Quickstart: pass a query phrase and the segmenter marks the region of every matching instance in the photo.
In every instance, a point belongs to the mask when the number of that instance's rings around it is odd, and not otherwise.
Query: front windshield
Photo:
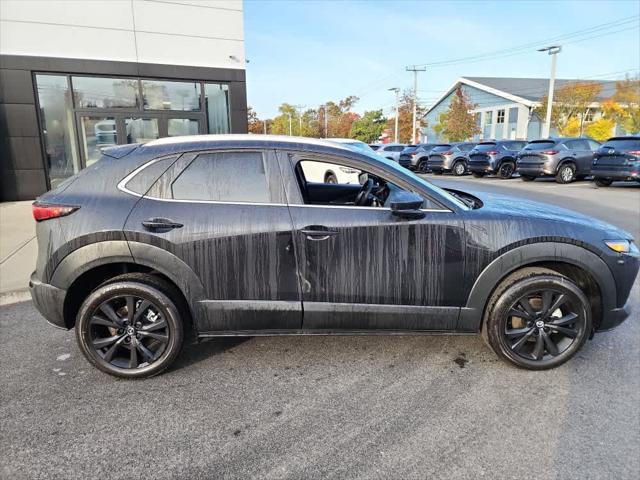
[[[445,190],[422,178],[411,171],[401,166],[397,162],[385,158],[378,155],[374,152],[368,155],[377,162],[382,162],[400,176],[404,177],[408,177],[415,183],[417,183],[424,187],[429,191],[441,196],[465,210],[469,210],[470,208],[467,204],[455,196]]]

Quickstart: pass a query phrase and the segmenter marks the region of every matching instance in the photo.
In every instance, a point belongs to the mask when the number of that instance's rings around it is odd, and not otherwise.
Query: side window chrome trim
[[[156,158],[144,164],[137,168],[129,174],[117,184],[117,188],[121,191],[132,195],[138,197],[143,197],[143,195],[133,191],[126,188],[126,184],[134,177],[143,170],[152,165],[158,162],[162,161],[171,156],[169,156]]]

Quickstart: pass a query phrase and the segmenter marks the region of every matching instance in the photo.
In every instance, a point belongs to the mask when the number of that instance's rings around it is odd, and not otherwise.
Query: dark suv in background
[[[451,172],[458,177],[467,173],[468,158],[468,154],[476,144],[467,142],[456,142],[447,144],[440,144],[434,147],[429,154],[428,163],[429,169],[435,174],[441,174],[447,172]]]
[[[511,178],[516,169],[516,160],[518,152],[527,145],[527,141],[506,140],[498,141],[486,141],[480,143],[469,152],[469,159],[468,168],[475,177],[479,178],[489,174],[495,174],[501,178],[506,179]]]
[[[433,143],[428,143],[426,144],[410,145],[403,150],[399,158],[399,163],[400,165],[413,171],[418,171],[425,174],[428,170],[427,166],[428,156],[430,152],[437,144]]]
[[[571,182],[575,179],[583,179],[591,173],[591,166],[595,152],[601,145],[594,140],[585,138],[549,138],[530,142],[519,154],[517,158],[517,169],[523,181],[531,181],[538,177],[549,176],[554,176],[557,183],[565,184]]]
[[[591,169],[596,185],[601,186],[609,186],[613,181],[620,180],[631,180],[640,181],[640,136],[628,136],[626,137],[615,137],[611,138],[604,144],[600,148],[594,156]]]

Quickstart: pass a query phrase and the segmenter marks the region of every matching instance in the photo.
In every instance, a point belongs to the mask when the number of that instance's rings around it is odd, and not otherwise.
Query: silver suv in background
[[[430,152],[437,144],[433,143],[426,143],[428,144],[408,145],[401,153],[399,160],[400,165],[411,170],[425,173],[428,171],[427,164],[428,156]]]
[[[595,153],[601,145],[594,140],[586,138],[550,138],[532,141],[518,154],[517,163],[518,171],[523,181],[531,181],[538,177],[549,176],[554,176],[557,183],[566,184],[576,179],[583,179],[591,173],[591,167]]]
[[[391,143],[387,144],[381,144],[379,148],[375,152],[383,157],[393,161],[398,162],[401,153],[407,145],[398,143]]]
[[[428,168],[435,174],[441,174],[447,172],[452,172],[455,176],[460,176],[467,173],[468,158],[468,154],[476,145],[476,143],[464,142],[455,142],[453,143],[436,145],[430,152],[428,160]]]
[[[495,174],[501,178],[506,179],[511,178],[516,169],[516,159],[518,152],[528,143],[525,141],[509,140],[501,140],[497,141],[489,141],[481,142],[472,149],[469,153],[469,159],[468,168],[476,178],[480,178],[488,174]]]

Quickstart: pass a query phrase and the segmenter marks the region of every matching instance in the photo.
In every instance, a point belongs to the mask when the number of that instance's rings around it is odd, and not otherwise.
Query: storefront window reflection
[[[215,133],[219,134],[226,133],[230,133],[229,108],[229,96],[228,85],[224,84],[205,84],[205,101],[208,118],[209,128],[209,133]]]
[[[101,149],[107,147],[117,145],[117,138],[116,121],[114,117],[100,117],[84,116],[80,118],[81,140],[84,151],[84,156],[87,166],[91,165],[101,157]]]
[[[142,80],[144,110],[167,110],[190,111],[196,111],[200,110],[200,84],[192,82],[159,81],[147,80]]]

